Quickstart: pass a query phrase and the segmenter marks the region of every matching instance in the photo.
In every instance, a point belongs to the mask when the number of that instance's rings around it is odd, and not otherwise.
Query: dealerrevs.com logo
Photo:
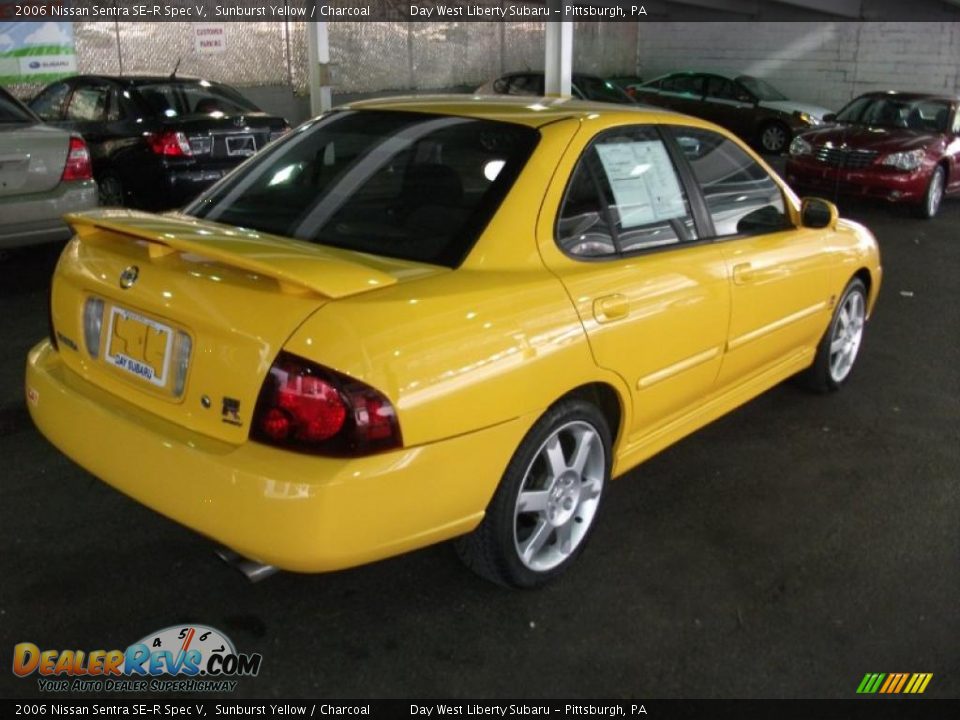
[[[147,636],[123,650],[41,650],[35,643],[23,642],[15,645],[13,655],[13,673],[23,679],[37,674],[38,689],[45,692],[227,692],[234,691],[240,677],[256,677],[260,670],[262,655],[255,653],[238,653],[233,643],[226,635],[212,627],[200,625],[170,626]]]

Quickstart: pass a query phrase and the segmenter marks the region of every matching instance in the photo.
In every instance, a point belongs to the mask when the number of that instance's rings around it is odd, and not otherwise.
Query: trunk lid
[[[217,112],[210,114],[197,114],[189,115],[164,123],[164,128],[184,133],[189,141],[193,155],[197,158],[240,162],[263,148],[280,133],[284,132],[288,127],[284,119],[257,112],[252,112],[241,115],[227,115]]]
[[[59,184],[63,171],[69,145],[70,134],[57,128],[39,124],[5,124],[0,127],[0,198],[49,191]]]
[[[88,381],[180,426],[235,444],[246,440],[256,400],[267,372],[281,347],[306,318],[327,302],[447,270],[353,253],[180,216],[161,216],[117,210],[66,216],[76,233],[57,266],[52,293],[52,319],[64,363]],[[89,330],[85,322],[100,315],[100,333]]]

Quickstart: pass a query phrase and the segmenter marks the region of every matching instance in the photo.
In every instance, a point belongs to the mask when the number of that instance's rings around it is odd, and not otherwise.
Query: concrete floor
[[[242,651],[264,654],[260,677],[241,682],[236,696],[410,697],[852,697],[865,672],[932,672],[927,697],[960,697],[960,441],[960,321],[957,274],[960,269],[960,200],[946,203],[941,218],[918,222],[899,209],[843,204],[844,213],[868,224],[880,238],[887,277],[851,383],[836,396],[814,397],[786,384],[670,449],[611,486],[600,524],[580,564],[561,581],[537,592],[512,592],[488,585],[463,568],[446,544],[355,570],[320,576],[281,574],[254,586],[216,559],[207,541],[111,490],[61,456],[34,431],[22,405],[22,364],[29,346],[46,333],[45,296],[53,255],[43,251],[18,252],[0,263],[0,453],[4,466],[0,509],[0,651],[10,653],[14,642],[30,641],[47,648],[121,648],[154,630],[185,622],[201,622],[224,630]],[[37,682],[0,671],[0,697],[35,695]]]

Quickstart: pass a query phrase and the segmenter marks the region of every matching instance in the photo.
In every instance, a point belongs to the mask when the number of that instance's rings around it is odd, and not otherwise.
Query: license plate
[[[167,382],[173,343],[173,329],[163,324],[126,309],[114,306],[110,313],[108,342],[105,357],[107,362],[121,370],[159,387],[164,387]]]
[[[230,136],[226,138],[226,147],[228,156],[234,157],[237,156],[248,157],[254,155],[256,151],[255,140],[253,135],[238,135],[234,136]]]

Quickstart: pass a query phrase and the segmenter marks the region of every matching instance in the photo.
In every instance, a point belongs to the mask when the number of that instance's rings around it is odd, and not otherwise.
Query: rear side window
[[[660,87],[663,91],[679,93],[699,96],[703,96],[703,76],[697,75],[688,75],[684,74],[666,78],[661,82]]]
[[[67,119],[74,121],[89,122],[106,120],[111,91],[107,85],[91,85],[89,86],[78,86],[74,91],[71,97],[67,111]]]
[[[670,131],[689,162],[696,180],[702,191],[717,237],[774,232],[791,226],[785,207],[782,191],[766,170],[735,143],[722,135],[711,131],[697,128],[671,127]]]
[[[694,241],[697,234],[687,197],[665,145],[656,130],[650,127],[631,127],[603,133],[593,142],[580,159],[571,178],[559,213],[556,234],[558,244],[567,254],[584,258],[622,255]]]
[[[387,111],[345,111],[334,113],[295,132],[252,160],[244,169],[189,206],[186,212],[199,217],[339,248],[453,267],[459,265],[502,201],[539,139],[537,130],[518,125],[458,117]]]
[[[31,109],[43,120],[53,121],[60,120],[62,115],[64,102],[68,96],[70,88],[66,83],[59,83],[49,87],[38,95],[30,104]]]

